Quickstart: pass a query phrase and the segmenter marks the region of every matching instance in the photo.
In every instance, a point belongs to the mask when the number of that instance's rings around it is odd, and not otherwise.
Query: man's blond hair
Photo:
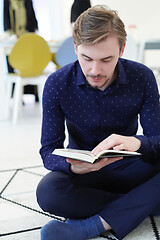
[[[92,45],[99,42],[103,40],[109,36],[116,36],[119,41],[121,51],[122,47],[126,41],[126,37],[127,35],[126,33],[124,24],[118,15],[116,11],[112,10],[111,10],[106,6],[98,5],[88,9],[79,16],[76,21],[73,28],[73,40],[76,46],[77,46],[81,44],[88,45]]]

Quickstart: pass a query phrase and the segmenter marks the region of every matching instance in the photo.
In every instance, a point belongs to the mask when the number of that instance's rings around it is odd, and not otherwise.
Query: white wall
[[[133,36],[137,42],[147,39],[160,38],[160,26],[159,28],[160,20],[160,0],[151,0],[153,1],[145,0],[136,0],[132,1],[128,0],[91,0],[92,7],[93,6],[98,4],[102,4],[106,5],[112,9],[117,10],[120,17],[125,24],[127,33]],[[39,24],[40,34],[47,40],[62,40],[71,34],[70,14],[71,6],[74,0],[33,0]],[[159,64],[159,57],[160,59],[159,53],[155,53],[158,55],[151,57],[145,59],[150,59],[145,62],[148,66]],[[133,26],[136,28],[129,28]]]
[[[136,25],[136,31],[135,33],[137,40],[142,40],[148,38],[160,38],[160,27],[158,27],[160,22],[160,1],[158,0],[147,1],[145,0],[136,0],[132,1],[128,0],[91,0],[93,5],[98,4],[105,4],[109,6],[112,9],[118,10],[119,15],[123,21],[125,23],[127,32],[129,32],[129,28],[127,28],[131,25]]]
[[[0,12],[1,14],[2,13],[1,15],[0,13],[0,32],[1,34],[3,32],[3,1],[1,0],[0,3]]]
[[[119,15],[125,24],[127,32],[130,33],[131,31],[128,26],[135,25],[137,29],[132,31],[137,40],[142,40],[148,38],[160,38],[160,26],[159,28],[160,20],[160,0],[154,0],[150,1],[142,0],[136,0],[132,1],[128,0],[91,0],[91,5],[103,4],[108,5],[112,9],[118,10]],[[52,39],[57,40],[62,39],[70,35],[71,35],[70,12],[71,6],[74,0],[32,0],[34,4],[35,10],[39,24],[40,33],[47,41]],[[0,0],[0,12],[3,13],[2,5],[3,1]],[[2,20],[0,19],[0,31],[2,31]],[[0,18],[3,18],[1,14]]]
[[[73,0],[32,0],[34,4],[35,11],[39,25],[39,31],[42,36],[47,40],[59,40],[63,39],[71,34],[70,15],[70,11]]]
[[[160,38],[160,27],[158,27],[160,22],[160,0],[154,0],[150,1],[142,0],[136,0],[132,1],[126,0],[91,0],[91,5],[103,4],[108,5],[112,9],[118,10],[119,15],[125,24],[127,32],[130,33],[131,31],[128,26],[135,25],[137,29],[132,31],[137,40],[142,40],[146,38]],[[33,0],[35,3],[35,5],[39,5],[39,9],[37,9],[37,15],[39,19],[40,28],[45,36],[46,35],[48,40],[51,39],[62,39],[71,34],[70,15],[70,11],[73,0]]]

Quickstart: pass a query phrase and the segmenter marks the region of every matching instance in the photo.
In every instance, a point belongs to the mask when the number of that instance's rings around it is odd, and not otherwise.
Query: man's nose
[[[92,75],[94,75],[95,76],[100,74],[101,72],[101,68],[99,63],[97,62],[93,62],[92,65],[91,71]]]

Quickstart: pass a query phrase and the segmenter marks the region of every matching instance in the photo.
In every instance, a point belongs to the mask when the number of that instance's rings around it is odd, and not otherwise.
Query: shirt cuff
[[[141,145],[137,152],[141,153],[142,154],[141,159],[145,162],[151,163],[152,164],[157,160],[157,156],[156,147],[152,143],[148,137],[141,135],[136,135],[135,137],[141,141]]]

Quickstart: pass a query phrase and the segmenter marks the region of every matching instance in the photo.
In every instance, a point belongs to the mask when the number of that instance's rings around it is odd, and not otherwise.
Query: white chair
[[[7,106],[6,89],[6,75],[7,71],[6,64],[6,57],[4,53],[4,49],[1,47],[0,48],[0,61],[1,65],[0,70],[0,121],[2,120],[6,120],[7,118]]]
[[[127,38],[126,44],[122,58],[125,58],[130,60],[137,61],[138,53],[138,46],[136,42],[132,36],[128,35]]]
[[[153,70],[154,73],[158,84],[158,82],[160,82],[160,48],[160,39],[148,39],[146,40],[141,42],[139,46],[139,50],[138,61],[146,65]],[[159,84],[160,86],[160,83]]]
[[[7,96],[8,114],[10,109],[10,103],[12,88],[12,84],[15,83],[15,87],[13,97],[13,115],[12,120],[13,124],[16,124],[18,116],[20,107],[22,104],[23,87],[26,85],[37,85],[38,94],[41,105],[43,87],[47,76],[42,72],[51,60],[51,55],[49,47],[46,41],[40,36],[33,33],[27,33],[18,39],[13,47],[11,52],[9,56],[9,63],[14,69],[18,70],[18,74],[8,74],[8,85]]]
[[[141,41],[140,45],[139,43],[139,48],[138,61],[143,63],[145,60],[145,51],[152,50],[160,50],[160,39],[148,39],[150,40]]]

